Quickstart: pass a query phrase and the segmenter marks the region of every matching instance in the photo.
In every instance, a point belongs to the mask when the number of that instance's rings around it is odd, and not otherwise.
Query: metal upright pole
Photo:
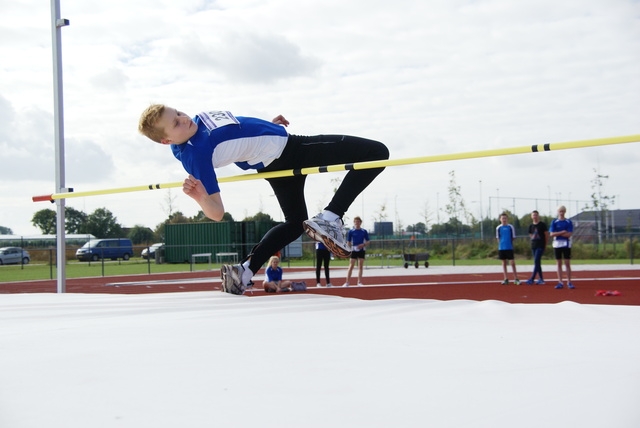
[[[55,163],[56,185],[57,192],[66,192],[65,185],[64,127],[63,112],[63,106],[61,46],[61,28],[70,24],[68,20],[60,18],[60,11],[59,0],[51,0],[52,26],[54,100],[55,153]],[[57,267],[57,293],[64,293],[66,289],[66,258],[65,225],[65,199],[56,200],[57,212],[56,221],[57,255],[56,259]]]
[[[482,180],[479,180],[479,187],[480,191],[479,195],[480,211],[480,232],[481,240],[484,240],[483,225],[483,221],[484,213],[483,215],[482,196]]]

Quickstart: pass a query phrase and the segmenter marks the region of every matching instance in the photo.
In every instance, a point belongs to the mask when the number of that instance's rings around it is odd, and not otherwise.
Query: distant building
[[[9,246],[41,247],[56,246],[56,234],[48,234],[46,235],[29,235],[25,236],[15,235],[0,235],[0,247]],[[65,243],[71,245],[76,245],[80,246],[92,239],[96,239],[96,237],[90,234],[65,234]]]
[[[377,235],[378,236],[391,236],[394,234],[393,227],[393,222],[374,222],[374,230],[373,234]]]
[[[640,232],[640,209],[632,209],[630,210],[608,210],[603,213],[596,211],[584,211],[570,218],[574,224],[574,234],[579,236],[582,235],[594,235],[598,233],[597,221],[601,226],[599,232],[609,234],[634,233]]]

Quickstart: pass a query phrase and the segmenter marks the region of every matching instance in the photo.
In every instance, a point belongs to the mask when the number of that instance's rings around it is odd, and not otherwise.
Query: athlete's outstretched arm
[[[183,184],[183,192],[194,199],[200,206],[207,217],[215,221],[221,221],[224,214],[224,206],[219,192],[209,195],[201,181],[197,179],[190,174],[185,180]]]

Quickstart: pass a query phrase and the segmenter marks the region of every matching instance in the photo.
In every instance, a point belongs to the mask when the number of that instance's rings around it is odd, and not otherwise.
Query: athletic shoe
[[[329,287],[333,287],[334,286],[330,283],[327,283],[326,287],[329,288]]]
[[[509,283],[508,279],[506,279],[502,281],[501,284],[502,285],[508,285]]]
[[[514,282],[515,285],[520,285],[521,283],[519,279],[515,279]]]
[[[246,288],[241,279],[244,269],[241,265],[222,265],[221,270],[222,290],[228,293],[238,295],[242,295]]]
[[[564,286],[562,282],[559,282],[555,287],[555,289],[562,289]]]
[[[541,279],[540,278],[537,282],[536,280],[536,284],[539,285],[544,285],[545,283],[545,281]]]
[[[567,282],[569,283],[567,284],[569,289],[575,289],[575,287],[571,282]]]
[[[303,226],[306,233],[311,239],[322,243],[334,254],[339,257],[344,258],[350,257],[352,251],[351,246],[346,240],[346,234],[343,221],[339,218],[334,221],[327,221],[322,218],[322,214],[318,214],[310,219],[304,221]]]
[[[358,286],[363,286],[363,284],[359,282],[357,285]]]
[[[349,287],[349,283],[347,282],[346,281],[343,285],[343,287]]]
[[[316,286],[318,288],[322,288],[322,284],[318,282]]]
[[[527,281],[526,279],[525,284],[529,285],[533,285],[534,283],[535,282],[531,279],[528,280]]]

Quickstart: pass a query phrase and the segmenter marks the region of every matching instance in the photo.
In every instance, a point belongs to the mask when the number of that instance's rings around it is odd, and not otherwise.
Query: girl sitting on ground
[[[265,275],[265,281],[263,282],[264,290],[271,293],[286,292],[291,291],[291,281],[282,281],[283,272],[282,268],[279,266],[280,260],[278,256],[273,256],[269,259],[269,263]]]

